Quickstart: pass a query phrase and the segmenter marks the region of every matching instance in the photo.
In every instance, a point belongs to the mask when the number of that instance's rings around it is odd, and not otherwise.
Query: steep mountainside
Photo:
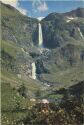
[[[51,85],[55,85],[60,87],[62,85],[68,85],[76,83],[78,81],[83,80],[84,74],[83,70],[84,62],[84,21],[83,14],[82,14],[84,10],[83,8],[79,8],[70,12],[64,13],[63,14],[53,13],[50,14],[40,22],[42,25],[43,40],[44,48],[39,48],[38,45],[38,27],[39,21],[36,19],[24,16],[17,10],[9,5],[1,4],[1,8],[2,20],[1,19],[2,27],[2,57],[2,71],[6,70],[16,75],[16,76],[25,80],[31,79],[32,69],[32,63],[35,62],[36,66],[36,71],[37,79],[39,79],[38,83],[40,82],[47,83]],[[74,78],[72,74],[76,75],[75,76]]]
[[[84,8],[79,8],[75,10],[73,10],[70,12],[65,13],[64,15],[66,16],[79,17],[80,17],[84,18]]]
[[[62,14],[54,13],[49,14],[47,17],[42,20],[43,32],[44,46],[46,47],[53,48],[60,47],[60,46],[65,44],[66,43],[71,41],[72,43],[74,40],[82,42],[84,41],[84,36],[83,38],[84,32],[84,22],[83,24],[84,20],[84,9],[76,9],[78,10],[70,11],[72,12]],[[80,16],[77,15],[79,14]]]
[[[42,25],[43,37],[43,43],[45,48],[49,48],[51,51],[49,55],[48,54],[48,59],[49,60],[45,61],[47,69],[48,67],[49,73],[47,74],[43,74],[42,77],[43,78],[47,81],[55,82],[57,81],[61,82],[65,82],[65,81],[69,82],[68,80],[72,79],[71,82],[74,81],[74,83],[77,79],[77,77],[78,75],[75,77],[73,79],[71,74],[72,74],[76,72],[78,74],[79,72],[83,72],[80,70],[83,69],[84,65],[84,20],[83,13],[84,15],[84,10],[83,8],[79,8],[77,9],[67,13],[60,14],[56,13],[52,13],[50,14],[41,21]],[[82,75],[80,75],[82,79],[84,76],[84,71]]]
[[[77,125],[82,123],[80,115],[80,111],[82,110],[81,106],[77,107],[81,102],[79,101],[83,99],[77,99],[79,97],[84,94],[78,92],[81,91],[81,87],[84,83],[84,14],[84,9],[79,8],[79,9],[63,14],[54,13],[50,14],[40,22],[42,26],[43,40],[44,48],[40,48],[38,45],[38,34],[39,26],[38,28],[39,21],[36,19],[28,17],[23,15],[17,10],[11,6],[1,3],[1,25],[2,30],[1,51],[1,80],[2,82],[1,87],[2,95],[1,93],[2,109],[2,124],[5,125],[10,124],[8,125],[16,124],[18,125],[25,124],[23,125],[32,124],[40,125],[43,120],[43,125],[49,124],[53,125],[54,119],[57,124],[61,125],[64,124],[68,125],[68,123],[72,124],[77,123]],[[49,99],[51,101],[55,101],[56,105],[50,103],[50,108],[48,112],[48,119],[46,119],[46,114],[42,114],[40,102],[43,98]],[[64,101],[63,104],[64,107],[58,105],[59,109],[55,106],[61,101]],[[74,107],[70,113],[66,110],[73,105]],[[36,79],[33,79],[32,74],[32,70],[34,70],[36,77]],[[66,93],[70,95],[66,101],[64,100]],[[67,118],[63,117],[62,114],[63,113],[67,114]],[[75,118],[70,119],[73,112]],[[77,90],[79,95],[76,97],[76,92]],[[61,117],[64,120],[62,124],[61,123]],[[74,98],[78,100],[74,103]],[[70,105],[66,107],[66,103]],[[52,124],[51,121],[51,114],[52,116]],[[57,122],[58,116],[59,118],[58,123]],[[53,110],[55,107],[56,111]],[[32,64],[34,66],[32,69]],[[76,106],[78,110],[75,109]],[[63,112],[61,114],[60,110]],[[71,93],[74,97],[71,96]],[[70,102],[67,101],[70,100]]]
[[[41,84],[37,84],[41,82],[38,81],[33,81],[35,80],[31,79],[31,75],[32,69],[31,65],[34,60],[33,59],[30,55],[30,53],[34,51],[38,52],[34,46],[35,42],[39,40],[37,40],[38,37],[35,38],[37,32],[38,22],[38,21],[39,20],[28,17],[27,17],[23,15],[17,10],[9,5],[8,5],[1,3],[1,16],[2,36],[1,46],[2,66],[2,81],[7,82],[8,82],[13,86],[11,87],[15,87],[19,86],[23,84],[28,88],[29,88],[29,95],[27,96],[32,96],[33,94],[33,90],[35,90],[34,92],[38,90]],[[33,83],[33,87],[32,85]]]
[[[38,25],[38,20],[36,19],[32,19],[34,18],[27,17],[23,15],[17,10],[9,5],[7,5],[1,4],[1,11],[2,19],[1,17],[2,22],[1,20],[2,26],[2,39],[7,41],[11,41],[17,44],[17,45],[25,47],[26,46],[30,46],[37,41],[39,40],[37,39],[38,37],[36,39],[37,27],[38,27],[37,23]]]

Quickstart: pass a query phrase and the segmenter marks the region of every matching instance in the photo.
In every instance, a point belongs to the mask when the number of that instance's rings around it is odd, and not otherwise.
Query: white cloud
[[[27,10],[22,8],[18,6],[18,1],[20,0],[1,0],[3,3],[8,4],[14,7],[19,10],[22,14],[27,15]]]
[[[39,12],[37,11],[41,12],[44,12],[48,10],[48,7],[45,1],[43,0],[33,0],[33,1],[32,5],[34,13],[35,12]],[[31,0],[31,1],[32,1],[32,0]]]
[[[10,4],[11,6],[16,7],[17,5],[18,0],[1,0],[2,2],[6,4]]]
[[[44,1],[42,4],[42,2],[37,6],[37,10],[41,11],[39,12],[44,12],[48,10],[48,7],[46,3]]]

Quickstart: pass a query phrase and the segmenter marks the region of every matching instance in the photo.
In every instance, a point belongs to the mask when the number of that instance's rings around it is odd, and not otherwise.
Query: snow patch
[[[37,19],[40,21],[44,18],[46,17],[38,17]]]
[[[73,18],[75,17],[67,17],[66,21],[67,23],[75,19],[77,19],[77,17]]]

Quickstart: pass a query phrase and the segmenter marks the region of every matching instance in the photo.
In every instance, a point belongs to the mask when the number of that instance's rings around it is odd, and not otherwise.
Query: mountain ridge
[[[13,19],[15,18],[9,18],[9,14],[12,14],[5,8],[5,10],[2,3],[2,33],[2,42],[3,44],[2,49],[5,50],[1,52],[7,51],[4,54],[8,53],[10,56],[11,52],[9,51],[10,49],[10,45],[12,48],[13,44],[16,48],[17,45],[19,48],[19,50],[17,47],[17,53],[13,52],[15,51],[12,52],[13,56],[15,59],[14,65],[20,66],[18,70],[18,73],[23,73],[24,70],[26,75],[25,77],[27,78],[27,76],[28,72],[30,76],[31,72],[31,68],[29,68],[31,64],[31,63],[35,61],[37,69],[37,76],[40,76],[43,80],[42,74],[47,75],[52,74],[53,70],[52,71],[53,67],[54,64],[55,68],[55,70],[63,70],[67,68],[65,67],[69,68],[70,64],[71,66],[75,65],[75,66],[82,62],[83,62],[83,40],[84,40],[83,36],[84,32],[82,26],[83,28],[83,17],[82,20],[79,16],[79,18],[75,20],[71,20],[70,22],[67,22],[67,18],[61,14],[62,15],[56,14],[52,21],[52,16],[50,21],[46,20],[45,18],[40,22],[42,26],[43,33],[43,37],[44,43],[43,41],[44,47],[42,53],[41,55],[41,52],[39,49],[38,44],[38,25],[39,21],[36,19],[29,18],[23,15],[20,16],[20,20],[16,15],[14,22],[13,23]],[[24,68],[21,68],[20,64],[24,66]],[[18,13],[14,13],[14,14],[19,16]],[[51,63],[52,61],[53,63],[53,64],[52,66]],[[53,57],[56,56],[56,59]],[[47,34],[47,31],[48,32],[50,33]],[[15,55],[16,53],[16,57],[14,57]],[[48,80],[46,79],[46,81],[50,81]],[[48,48],[49,50],[45,49]],[[79,10],[81,9],[76,9]],[[6,14],[6,19],[5,17]],[[24,57],[24,62],[23,60]],[[27,70],[25,69],[28,68]],[[17,26],[18,24],[18,28]],[[45,36],[46,33],[46,37]],[[21,59],[21,63],[20,61]],[[60,60],[60,64],[59,62]]]
[[[17,11],[11,11],[7,6],[2,4],[1,7],[1,16],[2,14],[1,23],[2,29],[1,52],[1,100],[2,104],[1,108],[2,116],[2,124],[4,125],[11,124],[9,125],[15,124],[19,125],[20,124],[29,125],[33,124],[40,125],[40,124],[47,125],[49,124],[54,125],[54,122],[61,125],[75,124],[82,124],[82,110],[81,106],[83,102],[81,102],[83,94],[82,89],[84,82],[84,24],[84,19],[79,17],[75,19],[71,19],[61,15],[57,14],[53,19],[51,18],[48,20],[43,19],[40,23],[37,19],[30,18],[21,14]],[[39,33],[39,29],[38,24],[41,23],[42,31],[44,42],[44,48],[40,48],[38,44],[39,42],[38,37]],[[46,113],[42,108],[42,99],[48,100],[49,104],[49,109]],[[36,79],[32,79],[32,63],[34,64]],[[70,118],[75,115],[74,120]],[[71,106],[75,106],[70,110]],[[79,92],[76,94],[77,90]]]

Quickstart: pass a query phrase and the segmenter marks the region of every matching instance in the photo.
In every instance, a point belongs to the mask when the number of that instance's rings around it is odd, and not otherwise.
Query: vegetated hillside
[[[36,19],[31,18],[23,15],[17,10],[9,5],[6,5],[1,3],[1,13],[2,19],[1,17],[2,29],[2,39],[7,41],[11,41],[15,43],[20,46],[24,47],[26,46],[30,46],[37,41],[39,40],[37,38],[39,37],[36,37],[37,35],[38,20]]]
[[[76,17],[80,17],[84,18],[84,8],[78,8],[75,10],[73,10],[70,12],[65,13],[64,15],[69,16]]]
[[[37,101],[30,103],[29,103],[28,99],[26,100],[22,99],[16,95],[15,96],[16,91],[15,90],[13,91],[11,90],[9,85],[7,83],[5,87],[6,92],[8,90],[7,94],[4,92],[4,97],[5,95],[6,94],[7,98],[10,97],[11,101],[7,100],[7,105],[3,105],[2,120],[2,124],[6,125],[7,124],[18,124],[30,125],[34,124],[39,125],[50,125],[48,124],[54,125],[58,125],[56,124],[63,125],[69,125],[67,124],[76,125],[83,124],[83,111],[84,107],[83,102],[83,98],[82,98],[84,93],[83,90],[84,85],[84,81],[81,81],[81,82],[74,86],[72,86],[68,89],[62,88],[58,91],[51,92],[53,93],[46,96],[51,99],[50,103],[45,105],[40,102],[39,104],[38,101]],[[55,100],[55,102],[52,101],[52,98],[56,99]],[[62,95],[62,97],[60,100],[60,95]],[[3,101],[4,103],[5,99],[3,97]],[[3,93],[3,89],[2,87],[2,91]],[[11,108],[10,109],[10,110],[7,109]],[[58,100],[58,104],[57,102]],[[4,108],[5,106],[5,110]],[[8,105],[9,104],[11,105]]]
[[[2,61],[1,59],[2,67],[1,66],[2,74],[2,82],[6,82],[12,85],[10,86],[16,88],[21,86],[19,85],[23,85],[29,89],[29,91],[27,95],[28,97],[32,96],[36,96],[33,94],[39,89],[42,87],[39,80],[36,81],[30,78],[29,76],[31,76],[31,69],[32,71],[31,65],[34,60],[33,59],[30,55],[31,50],[34,51],[36,50],[36,47],[33,47],[33,44],[36,44],[35,41],[39,41],[34,38],[35,33],[37,33],[36,28],[37,30],[38,24],[38,23],[37,19],[33,19],[25,16],[20,13],[19,11],[12,7],[12,6],[1,3],[1,18],[2,32],[1,49],[1,53]]]
[[[2,71],[7,70],[7,72],[11,72],[20,78],[20,77],[25,80],[29,80],[29,77],[31,77],[31,65],[33,61],[36,63],[36,67],[37,79],[39,79],[38,84],[41,81],[45,83],[49,83],[51,85],[55,85],[54,87],[58,88],[62,86],[69,86],[79,81],[84,79],[84,68],[83,70],[84,64],[84,19],[82,15],[83,11],[82,7],[78,9],[70,12],[62,14],[54,13],[49,14],[48,16],[41,21],[43,34],[44,44],[45,48],[44,49],[40,49],[37,45],[38,41],[38,23],[39,23],[37,19],[30,18],[23,15],[18,11],[14,8],[9,5],[1,4],[2,9],[1,7],[2,21],[1,19],[2,27],[2,57]],[[81,16],[77,16],[79,12]],[[74,17],[73,14],[74,11],[75,15]],[[69,16],[69,14],[72,14],[72,15]]]
[[[72,42],[73,40],[80,41],[84,41],[83,34],[84,36],[84,15],[83,17],[84,13],[84,9],[80,9],[82,8],[75,10],[68,13],[60,14],[56,13],[52,13],[47,16],[47,17],[42,20],[43,32],[44,45],[45,47],[54,48],[59,47],[64,44],[71,41]],[[77,15],[79,14],[80,16]],[[73,14],[74,12],[74,16]]]
[[[38,52],[38,51],[35,46],[32,45],[37,43],[35,43],[36,41],[38,42],[35,37],[37,33],[36,29],[37,29],[38,26],[37,19],[33,19],[25,16],[20,13],[19,11],[12,7],[12,6],[1,3],[1,20],[2,32],[1,49],[1,82],[2,80],[1,87],[1,92],[2,112],[2,124],[5,125],[10,124],[14,124],[21,118],[22,120],[22,117],[26,116],[26,112],[25,110],[32,106],[33,103],[29,100],[32,98],[37,98],[37,94],[39,90],[41,92],[44,87],[38,80],[34,80],[31,78],[31,72],[32,68],[31,65],[34,60],[30,54],[30,53],[35,51]]]
[[[44,44],[45,48],[50,48],[51,52],[50,56],[49,54],[49,59],[46,63],[46,67],[48,66],[49,71],[50,69],[50,73],[46,74],[43,74],[42,76],[44,80],[54,82],[54,83],[57,82],[55,81],[63,83],[62,82],[69,84],[70,83],[76,82],[76,80],[81,81],[77,79],[83,79],[84,75],[84,68],[83,70],[84,64],[84,16],[83,18],[84,11],[83,13],[84,9],[83,8],[79,8],[75,10],[70,12],[61,14],[57,13],[52,13],[50,14],[41,21],[42,25],[43,34]],[[81,76],[80,77],[80,78],[77,77]],[[73,74],[75,75],[72,75]],[[76,77],[73,77],[74,76]]]
[[[1,70],[1,78],[2,82],[1,87],[2,92],[1,96],[2,106],[2,125],[8,125],[15,124],[19,125],[24,123],[24,125],[29,124],[35,124],[37,125],[42,123],[43,125],[56,124],[62,125],[62,124],[66,125],[71,124],[78,125],[82,123],[82,110],[83,106],[81,101],[79,100],[78,96],[76,97],[74,93],[78,91],[78,87],[72,87],[71,92],[67,93],[71,85],[79,83],[79,87],[81,92],[81,82],[78,81],[84,81],[84,37],[83,39],[84,31],[84,22],[83,24],[84,19],[79,17],[71,21],[67,22],[68,18],[64,15],[60,14],[51,14],[42,21],[43,35],[44,42],[44,46],[49,48],[38,48],[37,43],[38,45],[38,20],[36,19],[30,18],[23,15],[17,10],[9,5],[1,4],[1,14],[2,18],[1,19],[2,30],[1,53],[1,61],[2,65]],[[56,104],[53,103],[49,104],[50,109],[46,114],[41,108],[41,103],[39,106],[39,102],[42,98],[46,98],[51,101],[55,101]],[[37,80],[33,80],[31,77],[31,72],[32,68],[31,66],[32,62],[35,62],[36,66]],[[63,90],[66,93],[70,95],[65,101],[64,97],[65,97],[64,93],[60,94],[58,93]],[[73,111],[68,109],[72,106],[70,105],[74,105]],[[79,93],[79,97],[84,94]],[[62,104],[60,106],[60,101],[64,102]],[[45,38],[44,33],[47,33]],[[68,103],[67,107],[64,106]],[[73,98],[72,98],[71,94],[73,94]],[[58,118],[58,124],[56,122]],[[39,123],[37,122],[39,118]],[[52,43],[49,42],[52,40]],[[67,116],[67,118],[64,117]]]

